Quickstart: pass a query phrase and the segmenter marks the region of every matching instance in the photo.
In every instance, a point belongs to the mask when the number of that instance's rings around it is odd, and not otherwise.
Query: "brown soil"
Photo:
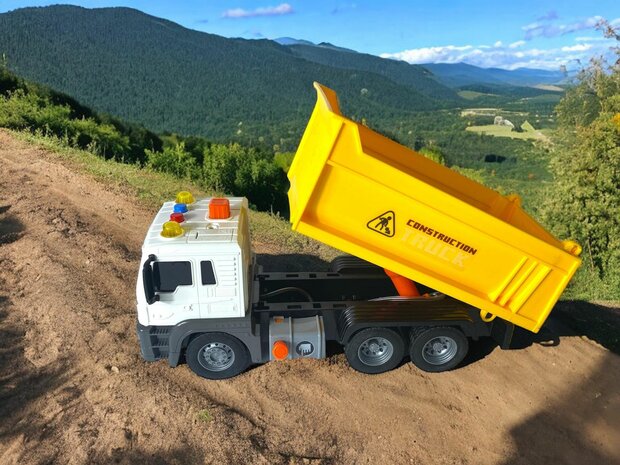
[[[620,463],[620,357],[588,337],[572,333],[555,318],[543,337],[523,337],[521,350],[501,351],[488,341],[476,344],[466,365],[450,373],[428,375],[407,363],[392,372],[376,376],[361,375],[348,367],[342,353],[321,361],[296,361],[263,365],[231,380],[216,382],[199,379],[185,365],[172,369],[165,362],[147,363],[141,359],[135,331],[134,286],[141,242],[153,212],[138,205],[130,194],[101,184],[61,162],[58,157],[13,139],[8,132],[0,132],[0,462],[4,464],[206,463],[211,464],[534,464],[538,463],[595,464]],[[584,303],[591,312],[611,312],[615,310]],[[559,339],[559,344],[542,344],[542,339]],[[263,255],[264,263],[279,263]]]

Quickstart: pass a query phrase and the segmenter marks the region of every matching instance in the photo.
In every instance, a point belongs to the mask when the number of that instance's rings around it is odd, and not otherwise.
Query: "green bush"
[[[208,189],[248,197],[251,203],[261,210],[268,210],[277,211],[285,215],[289,212],[285,194],[287,184],[284,171],[275,164],[272,156],[252,148],[244,147],[236,143],[226,145],[220,144],[214,144],[205,150],[203,166],[203,185]]]
[[[440,149],[434,146],[430,146],[428,147],[424,147],[419,150],[419,153],[432,160],[442,165],[446,166],[446,161],[444,156]]]
[[[139,126],[123,123],[116,119],[105,115],[100,115],[81,105],[72,98],[45,87],[27,82],[15,76],[5,69],[0,68],[0,126],[18,130],[26,130],[60,138],[73,147],[87,149],[101,156],[129,162],[145,162],[145,148],[157,151],[162,150],[162,140],[153,133]]]
[[[156,171],[169,173],[181,178],[196,179],[200,177],[200,169],[195,160],[190,153],[185,150],[185,144],[182,142],[172,147],[165,147],[161,152],[149,150],[145,150],[147,158],[147,165]]]
[[[582,244],[584,265],[590,283],[600,282],[601,295],[597,298],[620,297],[620,63],[608,68],[596,61],[582,74],[579,84],[568,92],[557,108],[560,126],[556,147],[553,151],[550,165],[556,182],[549,191],[544,211],[546,220],[560,237],[571,238]],[[608,295],[608,289],[615,289],[615,295]]]

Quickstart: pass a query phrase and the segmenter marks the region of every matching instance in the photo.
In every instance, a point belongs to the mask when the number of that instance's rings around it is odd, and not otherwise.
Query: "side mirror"
[[[151,254],[143,264],[142,272],[143,284],[146,300],[149,305],[154,303],[160,300],[160,296],[155,293],[154,281],[153,274],[153,269],[151,264],[156,261],[156,256]]]

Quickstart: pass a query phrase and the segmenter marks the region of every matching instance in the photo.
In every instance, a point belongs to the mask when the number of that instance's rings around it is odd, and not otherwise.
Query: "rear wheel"
[[[202,377],[209,379],[223,379],[233,377],[245,371],[250,363],[250,359],[247,349],[243,343],[233,336],[223,333],[205,333],[192,340],[188,346],[186,353],[186,360],[193,372]]]
[[[418,328],[414,329],[411,336],[410,349],[410,355],[412,363],[423,371],[432,372],[441,372],[451,370],[461,363],[468,351],[469,347],[468,339],[460,330],[450,327],[432,327],[430,328]]]
[[[372,374],[382,373],[390,370],[399,365],[403,358],[405,351],[404,343],[401,336],[395,331],[385,328],[369,328],[359,332],[352,337],[345,347],[345,354],[351,367],[363,373]]]

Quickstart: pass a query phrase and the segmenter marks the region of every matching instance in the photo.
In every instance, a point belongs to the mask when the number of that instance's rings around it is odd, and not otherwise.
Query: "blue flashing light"
[[[178,203],[174,205],[173,210],[174,213],[186,213],[188,210],[187,205],[184,203]]]

